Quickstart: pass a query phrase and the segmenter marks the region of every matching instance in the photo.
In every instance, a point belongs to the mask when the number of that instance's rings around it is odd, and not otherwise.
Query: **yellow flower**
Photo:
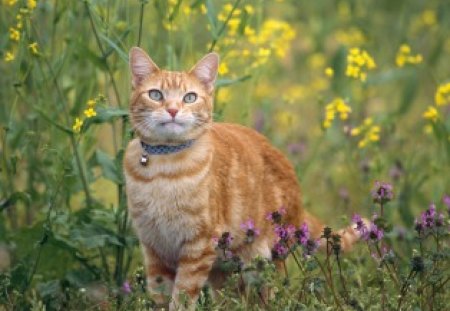
[[[10,39],[14,41],[19,41],[20,39],[20,32],[16,29],[12,27],[10,27],[9,30],[10,34],[9,35]]]
[[[37,1],[35,0],[27,0],[27,7],[31,10],[35,9],[37,5]]]
[[[358,143],[358,148],[362,148],[366,147],[369,143],[374,142],[376,142],[380,140],[380,134],[381,130],[380,126],[376,125],[373,125],[373,121],[371,117],[367,118],[366,118],[360,126],[354,128],[350,131],[350,135],[355,137],[356,136],[360,136],[361,134],[361,138]]]
[[[254,10],[255,11],[253,6],[251,5],[246,5],[244,8],[246,12],[250,15],[254,14]]]
[[[14,6],[17,2],[17,0],[8,0],[7,3],[9,6]]]
[[[83,126],[83,121],[78,118],[76,118],[74,123],[72,127],[72,128],[75,133],[79,133],[81,130],[82,124]]]
[[[425,10],[422,14],[421,18],[423,22],[423,24],[429,26],[433,26],[437,24],[437,21],[436,12],[432,10]]]
[[[93,117],[97,115],[96,110],[95,112],[94,108],[90,107],[92,108],[89,108],[85,110],[84,111],[85,116],[88,118],[89,118]]]
[[[229,71],[228,65],[224,62],[222,61],[219,66],[218,71],[218,72],[220,75],[224,75],[228,73]]]
[[[200,6],[200,10],[202,14],[206,14],[207,12],[207,8],[205,4],[201,4]]]
[[[347,61],[346,76],[356,79],[358,79],[365,82],[367,78],[367,71],[372,70],[376,68],[376,64],[374,60],[371,56],[367,51],[356,48],[351,48],[347,56]]]
[[[6,51],[5,56],[4,58],[5,62],[10,62],[14,60],[15,59],[15,55],[11,52],[7,52]]]
[[[28,46],[30,49],[32,54],[36,55],[40,54],[38,52],[38,46],[37,42],[35,42],[28,45]]]
[[[399,49],[396,56],[396,64],[398,67],[402,67],[406,65],[407,64],[418,64],[422,62],[423,58],[421,54],[411,55],[411,50],[410,46],[406,44],[402,44]]]
[[[333,68],[329,67],[328,66],[325,70],[325,75],[330,78],[334,76],[334,72]]]
[[[96,100],[94,99],[89,99],[87,103],[87,105],[89,108],[93,108],[95,106],[96,102]]]
[[[435,95],[435,102],[437,106],[443,106],[449,104],[450,104],[450,82],[443,84],[441,84],[437,89]]]
[[[338,112],[341,120],[347,120],[348,118],[349,113],[351,113],[351,107],[347,105],[343,99],[338,97],[339,98],[336,98],[328,104],[325,108],[325,118],[323,124],[323,128],[327,128],[331,127],[332,122],[335,118],[335,116]]]
[[[436,108],[432,106],[429,106],[425,112],[424,111],[423,116],[426,120],[430,120],[431,122],[435,122],[438,120],[439,116],[439,114]]]

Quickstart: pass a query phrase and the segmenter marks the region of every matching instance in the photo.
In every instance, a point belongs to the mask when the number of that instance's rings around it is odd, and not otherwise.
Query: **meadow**
[[[202,56],[212,50],[222,56],[216,85],[215,120],[243,124],[259,131],[292,160],[302,187],[304,207],[328,224],[321,241],[312,241],[303,227],[296,230],[297,243],[290,245],[280,236],[273,260],[283,263],[284,271],[276,274],[273,263],[259,258],[250,266],[242,266],[239,258],[231,257],[222,266],[231,273],[226,287],[213,298],[210,289],[204,288],[196,309],[207,310],[448,310],[450,269],[450,2],[437,0],[315,0],[143,0],[123,1],[101,0],[0,0],[0,310],[152,310],[154,301],[145,293],[145,280],[138,242],[129,222],[122,170],[123,151],[133,134],[128,118],[128,102],[131,90],[127,51],[134,46],[142,46],[163,69],[187,70]],[[342,253],[339,238],[332,229],[356,224],[363,240],[349,253]],[[244,274],[251,274],[249,289],[242,289],[239,285]],[[327,251],[317,253],[315,243],[325,243]],[[268,219],[283,226],[282,214]],[[358,214],[371,220],[369,227],[359,221]],[[217,246],[227,252],[227,236]],[[269,300],[261,296],[260,288],[269,289]]]

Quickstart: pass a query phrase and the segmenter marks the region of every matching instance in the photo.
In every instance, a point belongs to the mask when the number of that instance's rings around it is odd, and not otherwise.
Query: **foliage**
[[[209,50],[221,54],[220,76],[216,85],[215,120],[233,122],[255,127],[291,158],[303,188],[304,205],[335,228],[348,225],[350,214],[377,214],[368,230],[377,230],[376,241],[368,239],[349,254],[339,254],[339,240],[330,232],[322,240],[329,251],[311,254],[315,247],[295,246],[277,243],[278,259],[271,263],[257,258],[252,265],[242,267],[238,258],[231,256],[225,267],[231,272],[227,285],[213,300],[208,290],[203,291],[198,308],[248,310],[262,308],[277,310],[328,309],[413,309],[428,310],[444,308],[449,296],[448,277],[448,216],[442,216],[443,225],[437,228],[440,212],[449,203],[450,177],[450,5],[447,1],[391,0],[300,1],[296,0],[156,0],[124,1],[0,0],[0,278],[0,310],[66,310],[86,308],[140,310],[152,307],[151,299],[146,295],[138,243],[129,224],[121,165],[124,149],[133,134],[128,122],[127,103],[130,92],[127,51],[134,45],[144,47],[161,67],[184,70]],[[375,200],[369,193],[375,180],[388,180],[394,187],[393,198]],[[417,215],[431,202],[437,203],[432,225],[427,219],[432,210]],[[253,285],[243,293],[239,285],[244,276]],[[287,273],[275,273],[274,265],[282,265]],[[263,287],[271,291],[266,298],[260,295]],[[249,243],[259,237],[249,236]]]

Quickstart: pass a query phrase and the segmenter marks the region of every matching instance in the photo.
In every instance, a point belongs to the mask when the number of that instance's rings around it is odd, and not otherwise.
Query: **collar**
[[[144,150],[147,154],[154,155],[161,155],[175,153],[181,151],[190,147],[195,141],[195,139],[192,139],[178,145],[151,145],[147,144],[142,141],[141,140],[141,145]]]

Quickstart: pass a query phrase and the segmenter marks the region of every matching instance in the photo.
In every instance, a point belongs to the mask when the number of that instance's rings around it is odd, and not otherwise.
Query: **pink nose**
[[[168,110],[167,108],[167,112],[173,117],[171,118],[175,118],[176,114],[178,113],[178,110],[177,109],[173,109],[169,108]]]

